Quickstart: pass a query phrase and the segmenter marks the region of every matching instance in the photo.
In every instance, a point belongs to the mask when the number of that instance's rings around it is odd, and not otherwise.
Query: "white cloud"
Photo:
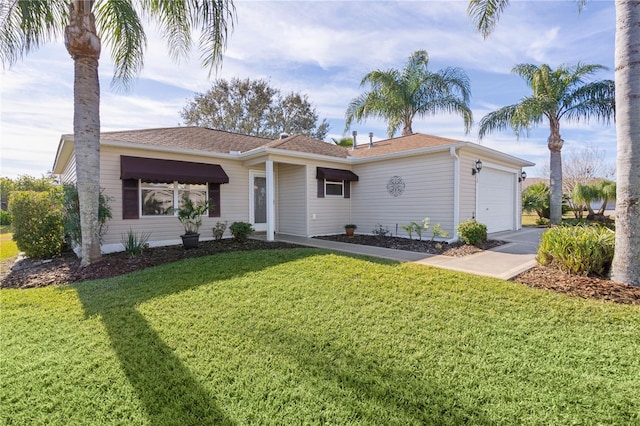
[[[462,67],[472,78],[472,107],[476,121],[488,112],[518,100],[527,93],[524,83],[508,73],[516,63],[543,61],[553,66],[580,61],[603,64],[613,68],[613,35],[615,19],[612,2],[589,2],[585,11],[578,15],[575,2],[511,2],[491,37],[485,40],[476,32],[466,12],[467,2],[435,1],[382,2],[370,1],[308,1],[290,2],[236,1],[238,22],[230,37],[222,68],[209,77],[209,70],[201,68],[198,49],[177,64],[169,57],[165,41],[151,29],[143,72],[129,93],[112,92],[108,86],[113,70],[108,50],[104,48],[100,64],[102,91],[102,122],[105,130],[113,130],[177,125],[181,121],[178,112],[193,93],[207,91],[213,78],[263,78],[284,92],[292,91],[306,93],[321,117],[332,121],[331,135],[341,135],[344,124],[344,112],[349,101],[360,93],[359,83],[363,75],[374,69],[401,68],[410,54],[417,49],[426,49],[430,55],[432,71],[452,65]],[[72,89],[72,61],[59,40],[26,57],[11,69],[2,73],[1,99],[2,174],[28,173],[38,175],[51,167],[60,134],[72,131],[73,108]],[[492,135],[482,143],[535,162],[547,161],[546,135],[542,133],[516,143],[510,133]],[[588,139],[603,145],[615,156],[615,129],[594,123],[563,124],[563,134],[568,141]],[[415,121],[413,130],[476,142],[476,134],[464,135],[461,117],[443,115]],[[377,138],[386,135],[386,123],[370,120],[352,127],[364,135],[373,130]],[[612,70],[598,78],[613,78]]]

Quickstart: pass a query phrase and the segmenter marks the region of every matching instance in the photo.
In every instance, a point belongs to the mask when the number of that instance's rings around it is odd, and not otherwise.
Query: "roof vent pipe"
[[[369,138],[370,140],[369,145],[369,149],[373,148],[373,134],[374,136],[373,132],[369,132]]]
[[[288,133],[284,133],[284,132],[280,134],[280,139],[282,139],[280,140],[285,139],[289,137],[289,134]]]
[[[356,150],[357,148],[357,144],[356,139],[357,135],[357,131],[354,130],[352,133],[353,139],[353,148],[351,149]]]

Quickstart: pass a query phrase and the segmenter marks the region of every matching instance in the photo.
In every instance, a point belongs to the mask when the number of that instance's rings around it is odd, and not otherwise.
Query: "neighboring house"
[[[455,228],[459,222],[473,218],[487,225],[489,232],[520,229],[521,169],[535,164],[474,143],[418,134],[385,140],[351,149],[298,135],[272,140],[198,127],[178,127],[101,133],[100,180],[113,214],[103,241],[103,252],[122,250],[121,239],[128,231],[151,232],[149,243],[153,246],[179,244],[182,228],[178,220],[168,213],[184,195],[197,200],[208,199],[215,205],[203,222],[200,239],[212,238],[211,230],[217,221],[244,221],[252,223],[256,231],[265,231],[267,240],[273,240],[276,233],[307,237],[343,233],[345,223],[358,224],[358,232],[368,234],[379,224],[399,236],[407,236],[400,226],[429,217],[432,224],[440,223],[451,241],[457,239]],[[53,168],[63,183],[75,183],[74,145],[73,135],[62,135]],[[481,173],[471,174],[477,160],[482,160]]]

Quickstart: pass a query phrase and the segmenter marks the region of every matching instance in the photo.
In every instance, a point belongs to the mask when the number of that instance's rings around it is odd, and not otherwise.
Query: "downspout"
[[[453,222],[454,226],[453,237],[449,240],[446,241],[449,243],[458,241],[457,226],[459,222],[460,206],[460,171],[460,160],[458,155],[457,155],[455,147],[450,147],[450,154],[454,159],[454,168],[453,191]]]

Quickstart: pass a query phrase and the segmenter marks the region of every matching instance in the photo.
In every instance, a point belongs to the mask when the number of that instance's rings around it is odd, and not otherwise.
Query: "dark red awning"
[[[359,179],[357,175],[350,170],[319,167],[317,167],[317,179],[333,180],[340,181],[358,181]]]
[[[121,179],[141,179],[145,181],[158,183],[160,182],[167,183],[177,181],[181,183],[192,184],[219,183],[221,184],[229,182],[229,177],[220,165],[172,160],[156,159],[139,157],[121,156]]]

